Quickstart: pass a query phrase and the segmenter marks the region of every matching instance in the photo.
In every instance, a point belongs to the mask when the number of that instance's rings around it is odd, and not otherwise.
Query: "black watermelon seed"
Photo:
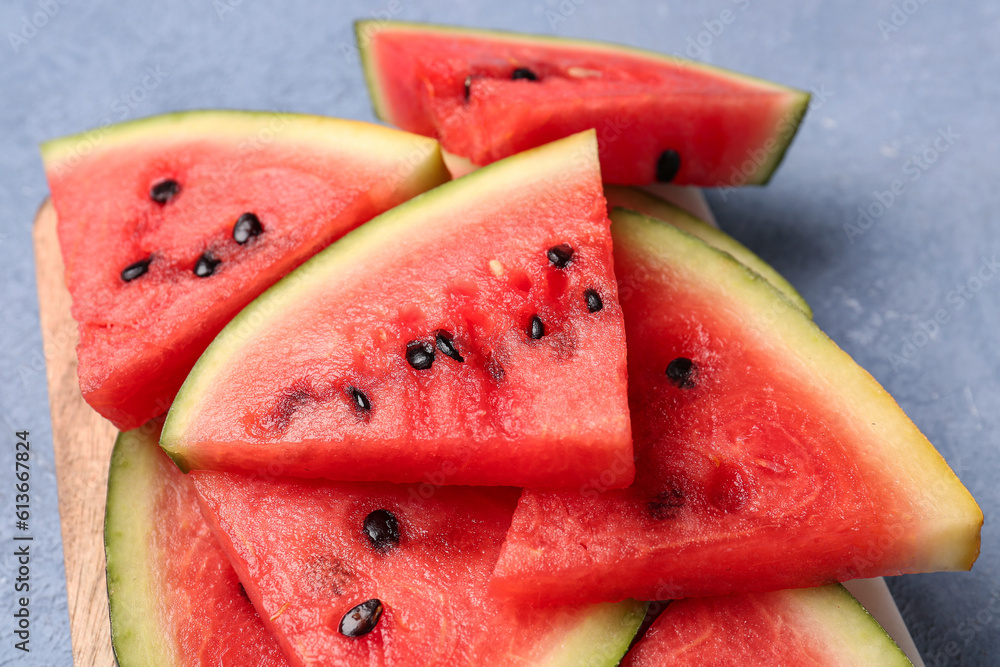
[[[681,167],[681,156],[676,150],[668,149],[662,152],[657,160],[656,169],[656,179],[660,182],[670,182],[675,178]]]
[[[400,530],[398,520],[392,512],[384,509],[378,509],[368,514],[365,518],[363,524],[363,530],[371,545],[376,551],[385,552],[399,545],[400,541]]]
[[[217,267],[221,264],[221,260],[214,257],[210,252],[206,251],[198,259],[194,268],[194,272],[197,277],[204,278],[213,275]]]
[[[339,631],[342,635],[353,638],[361,637],[371,632],[377,625],[383,613],[383,603],[377,599],[370,599],[349,610],[343,617],[339,625]]]
[[[252,238],[261,234],[263,229],[259,219],[253,212],[246,212],[239,217],[233,228],[233,237],[236,242],[242,245],[246,243]]]
[[[160,204],[166,204],[176,196],[180,190],[180,184],[176,181],[171,179],[167,179],[158,182],[152,186],[149,192],[149,197],[154,201]]]
[[[464,101],[468,102],[470,98],[472,78],[471,74],[465,78],[464,83]]]
[[[248,600],[249,600],[249,597],[242,583],[239,583],[239,592],[242,597]]]
[[[533,315],[531,319],[528,331],[530,338],[536,340],[540,339],[544,336],[545,332],[544,324],[538,315]]]
[[[371,402],[365,393],[359,389],[354,387],[348,387],[348,393],[352,400],[356,408],[364,412],[370,412],[372,408]]]
[[[423,370],[428,369],[432,366],[434,359],[434,348],[430,343],[423,341],[411,341],[407,343],[406,352],[406,358],[409,364],[416,370]]]
[[[601,297],[597,291],[593,289],[587,289],[584,293],[585,302],[590,313],[594,313],[603,309],[603,302]]]
[[[437,349],[447,356],[460,363],[464,362],[464,358],[456,349],[453,342],[453,337],[449,332],[442,330],[436,331],[436,343]]]
[[[538,77],[531,69],[522,67],[523,68],[518,68],[513,71],[511,77],[512,80],[518,80],[523,79],[531,81],[537,81]]]
[[[697,374],[697,367],[691,359],[679,357],[672,360],[668,365],[666,371],[667,377],[679,388],[689,389],[695,386],[695,378]]]
[[[562,269],[566,267],[572,260],[573,254],[573,248],[567,244],[560,244],[551,248],[547,252],[547,256],[550,263],[557,268]]]
[[[147,273],[152,257],[131,264],[121,271],[121,277],[124,282],[129,282]]]

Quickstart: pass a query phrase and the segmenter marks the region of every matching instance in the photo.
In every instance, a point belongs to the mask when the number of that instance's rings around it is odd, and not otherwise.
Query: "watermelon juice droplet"
[[[339,627],[340,633],[348,637],[355,638],[363,636],[371,632],[377,625],[383,613],[383,603],[377,599],[370,599],[349,610],[342,618]]]

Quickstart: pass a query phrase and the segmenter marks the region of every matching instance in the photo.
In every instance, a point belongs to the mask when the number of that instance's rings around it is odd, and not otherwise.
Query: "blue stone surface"
[[[888,389],[950,463],[984,508],[983,554],[972,572],[906,576],[889,582],[906,621],[928,665],[1000,665],[1000,539],[995,524],[1000,470],[1000,279],[998,272],[1000,188],[1000,4],[984,0],[950,3],[931,0],[869,1],[708,0],[698,3],[577,0],[508,0],[492,3],[397,0],[268,3],[261,0],[191,0],[162,3],[61,0],[7,1],[0,5],[0,278],[4,326],[0,327],[0,462],[0,558],[0,664],[69,665],[71,656],[43,354],[38,321],[30,224],[47,188],[36,145],[43,140],[113,122],[180,109],[222,107],[297,111],[373,120],[353,45],[351,20],[361,17],[398,18],[596,38],[684,55],[814,91],[813,103],[798,137],[769,187],[708,195],[722,226],[782,272],[815,308],[816,321]],[[33,443],[31,653],[14,649],[13,432],[30,429]]]

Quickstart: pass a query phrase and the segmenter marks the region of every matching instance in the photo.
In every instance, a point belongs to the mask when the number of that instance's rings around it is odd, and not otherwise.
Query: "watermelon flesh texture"
[[[102,129],[103,133],[68,137],[45,144],[42,149],[58,224],[66,281],[73,299],[72,312],[79,325],[78,373],[86,402],[124,431],[165,413],[192,365],[223,326],[258,294],[338,236],[391,207],[449,178],[435,141],[364,123],[300,115],[208,110],[159,116]],[[261,228],[239,243],[233,235],[238,221],[245,213],[254,213]],[[177,192],[154,201],[151,191],[169,180],[177,185]],[[122,271],[148,260],[145,272],[126,282]]]
[[[386,214],[334,244],[251,305],[230,324],[198,362],[170,410],[160,443],[183,469],[216,469],[347,480],[556,487],[576,486],[607,469],[615,470],[614,486],[627,487],[634,475],[626,391],[624,331],[617,299],[610,236],[593,131],[528,152],[445,185]],[[408,357],[412,346],[434,353],[429,367],[417,369]],[[601,308],[591,311],[588,289],[598,296]],[[441,335],[449,339],[454,354],[441,350]]]
[[[192,478],[183,475],[158,446],[159,424],[154,421],[119,436],[112,454],[105,522],[105,546],[113,648],[119,665],[155,665],[183,667],[227,665],[253,665],[261,667],[281,667],[289,664],[241,588],[239,580],[203,518]]]
[[[810,318],[813,312],[805,300],[786,279],[743,244],[714,226],[688,213],[676,206],[654,195],[635,188],[611,185],[605,185],[605,195],[610,209],[618,207],[626,208],[673,225],[699,238],[715,248],[731,255],[738,261],[757,273]]]
[[[758,275],[685,232],[618,208],[612,215],[616,267],[621,285],[634,285],[630,293],[621,290],[628,345],[630,402],[638,473],[631,489],[605,490],[598,479],[577,489],[558,492],[524,491],[492,580],[496,590],[533,599],[569,600],[662,599],[803,587],[856,578],[926,571],[969,569],[978,554],[983,513],[940,456],[879,385]],[[678,358],[693,362],[688,373],[679,373]]]
[[[622,661],[622,667],[696,666],[701,667],[770,667],[782,665],[796,666],[853,667],[860,665],[876,665],[882,667],[910,667],[912,663],[866,610],[840,584],[815,588],[709,598],[690,598],[672,602]]]
[[[660,181],[703,186],[722,186],[766,183],[779,163],[807,108],[808,93],[694,62],[642,50],[596,42],[399,22],[361,21],[355,26],[369,88],[377,116],[406,130],[438,138],[445,150],[480,166],[589,128],[597,129],[604,177],[611,183],[640,185]],[[680,159],[674,170],[669,159],[657,171],[663,151],[673,151]]]
[[[294,665],[617,665],[645,614],[644,602],[539,608],[489,595],[488,580],[517,500],[517,489],[349,483],[290,479],[268,480],[237,474],[197,470],[192,474],[211,523],[247,591]],[[338,631],[343,617],[357,605],[377,599],[384,609],[373,630],[359,637],[346,637]],[[367,515],[378,510],[389,511],[397,522],[397,543],[378,550],[363,529]]]

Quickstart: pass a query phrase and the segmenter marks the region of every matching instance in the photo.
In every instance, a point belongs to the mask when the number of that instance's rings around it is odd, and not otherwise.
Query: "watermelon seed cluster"
[[[241,214],[234,225],[232,233],[233,238],[238,244],[243,245],[263,232],[263,227],[257,215],[252,212],[246,212]],[[177,181],[172,179],[167,179],[156,182],[150,189],[149,194],[150,199],[160,205],[166,205],[179,194],[181,187]],[[206,249],[199,257],[193,269],[195,276],[202,278],[213,276],[222,260],[214,256],[210,251]],[[129,265],[121,273],[121,279],[125,282],[130,282],[147,273],[153,256],[151,256]]]

